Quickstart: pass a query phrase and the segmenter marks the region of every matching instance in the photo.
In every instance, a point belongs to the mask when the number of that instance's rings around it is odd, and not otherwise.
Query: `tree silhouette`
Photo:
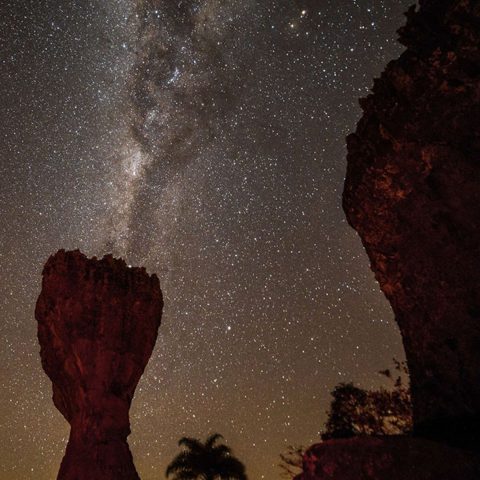
[[[408,386],[404,385],[402,377],[408,375],[407,365],[394,359],[395,370],[399,373],[395,378],[390,369],[379,372],[393,382],[393,389],[366,390],[355,386],[351,383],[342,383],[336,386],[331,393],[333,398],[322,438],[324,440],[335,438],[346,438],[361,435],[391,435],[408,433],[412,427],[412,416],[410,390]]]
[[[231,449],[222,443],[218,443],[218,439],[223,439],[222,435],[216,433],[209,436],[204,443],[194,438],[185,437],[181,438],[178,444],[184,448],[172,461],[168,466],[166,472],[166,477],[173,476],[173,480],[212,480],[216,479],[223,480],[247,480],[244,465],[232,455]]]

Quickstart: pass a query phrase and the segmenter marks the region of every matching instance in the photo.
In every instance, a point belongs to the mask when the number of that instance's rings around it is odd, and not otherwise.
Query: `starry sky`
[[[250,479],[279,479],[278,456],[289,445],[308,445],[318,440],[334,384],[353,380],[366,387],[380,386],[383,378],[374,372],[390,366],[392,357],[404,359],[400,336],[389,306],[375,282],[359,239],[345,221],[340,202],[345,170],[345,138],[361,116],[358,98],[366,95],[386,63],[403,51],[395,33],[411,0],[4,0],[0,2],[0,381],[0,480],[54,480],[68,439],[68,425],[51,403],[51,384],[41,369],[33,308],[40,289],[40,272],[49,255],[61,248],[79,248],[86,254],[99,256],[110,252],[159,275],[165,298],[165,309],[156,348],[137,389],[131,412],[132,434],[128,439],[142,480],[161,480],[182,435],[204,437],[211,432],[220,432],[246,466]]]

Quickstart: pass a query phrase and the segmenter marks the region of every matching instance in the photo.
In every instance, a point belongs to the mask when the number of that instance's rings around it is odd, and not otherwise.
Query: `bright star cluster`
[[[341,207],[345,160],[345,136],[353,130],[361,114],[357,99],[365,95],[387,62],[403,50],[395,38],[410,0],[27,0],[5,0],[0,7],[1,116],[0,183],[0,287],[1,317],[0,480],[50,480],[56,476],[68,436],[68,426],[51,401],[51,385],[41,368],[33,309],[39,290],[42,265],[58,248],[78,249],[96,257],[110,252],[159,275],[166,302],[158,343],[137,390],[131,412],[132,434],[128,439],[142,480],[163,479],[165,468],[176,452],[181,435],[204,437],[211,432],[220,432],[246,466],[250,479],[278,479],[279,454],[289,445],[308,445],[318,440],[334,384],[352,379],[367,387],[382,383],[376,371],[390,366],[392,357],[403,358],[401,340],[389,306],[377,286],[358,237],[347,225]]]

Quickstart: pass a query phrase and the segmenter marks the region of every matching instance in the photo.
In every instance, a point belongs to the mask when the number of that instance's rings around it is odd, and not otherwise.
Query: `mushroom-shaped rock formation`
[[[136,386],[152,353],[160,323],[163,304],[158,278],[154,275],[149,276],[143,268],[129,268],[124,261],[107,256],[100,260],[87,258],[77,250],[68,252],[61,250],[47,261],[43,271],[42,289],[36,305],[35,315],[38,322],[38,336],[41,348],[40,354],[43,368],[53,383],[53,402],[71,425],[70,437],[58,476],[58,480],[139,480],[126,439],[130,432],[129,410]]]
[[[419,11],[412,7],[407,14],[408,24],[399,31],[401,42],[408,47],[398,60],[391,62],[374,85],[373,94],[360,102],[364,113],[355,133],[348,137],[348,165],[343,202],[348,221],[358,231],[370,259],[372,269],[392,307],[401,332],[410,371],[415,431],[419,435],[474,449],[480,449],[480,76],[480,2],[476,0],[420,0]]]

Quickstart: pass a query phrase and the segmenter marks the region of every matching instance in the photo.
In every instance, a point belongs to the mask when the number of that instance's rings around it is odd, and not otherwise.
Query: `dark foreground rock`
[[[349,479],[396,480],[479,480],[480,424],[480,2],[476,0],[420,0],[420,9],[410,8],[407,25],[400,30],[400,41],[408,47],[398,60],[392,61],[374,85],[373,94],[360,102],[364,112],[355,133],[348,137],[348,162],[343,204],[348,221],[360,235],[377,280],[392,306],[403,339],[411,380],[415,438],[408,437],[360,438],[328,441],[311,447],[305,456],[303,480]]]
[[[42,365],[53,383],[53,401],[71,426],[70,437],[58,477],[61,480],[139,480],[126,439],[130,432],[129,410],[136,386],[149,359],[156,341],[163,305],[159,282],[155,275],[149,276],[143,268],[129,268],[124,261],[107,256],[100,260],[87,258],[78,251],[66,252],[62,250],[49,259],[43,270],[42,290],[37,302],[35,313],[37,319]]]
[[[402,335],[410,372],[416,434],[467,446],[480,446],[480,266],[480,3],[476,0],[422,0],[420,11],[409,10],[407,26],[400,30],[401,41],[409,48],[398,60],[391,62],[374,86],[373,94],[361,102],[364,113],[355,133],[348,138],[348,166],[344,192],[344,208],[349,222],[359,233],[381,287],[391,304]]]
[[[303,473],[294,480],[477,480],[480,476],[480,462],[474,454],[427,440],[398,436],[386,436],[382,437],[362,437],[340,440],[330,440],[314,445],[304,454]]]

